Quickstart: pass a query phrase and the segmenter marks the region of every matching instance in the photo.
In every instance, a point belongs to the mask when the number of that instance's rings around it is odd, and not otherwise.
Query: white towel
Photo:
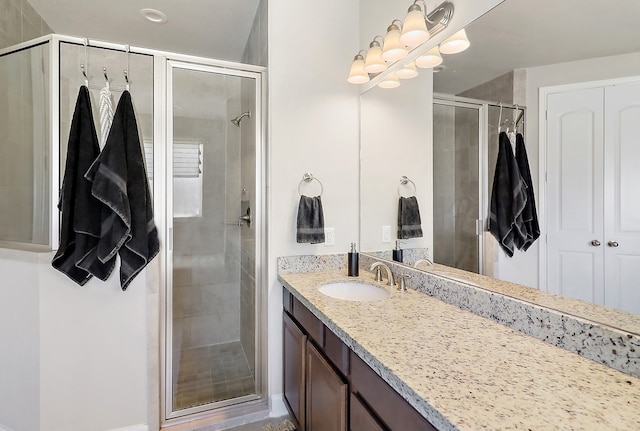
[[[105,86],[101,89],[100,94],[100,104],[99,108],[100,112],[100,123],[101,131],[100,148],[102,149],[106,142],[113,120],[114,114],[113,105],[108,81]]]

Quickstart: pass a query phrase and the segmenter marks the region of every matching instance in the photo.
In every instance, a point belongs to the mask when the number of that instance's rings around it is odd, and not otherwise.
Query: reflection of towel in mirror
[[[92,183],[92,194],[106,205],[101,217],[101,234],[96,256],[103,262],[113,258],[117,252],[121,259],[120,277],[121,288],[125,290],[134,277],[138,274],[159,251],[158,233],[153,220],[153,214],[148,183],[135,115],[129,91],[124,91],[117,106],[109,135],[104,149],[85,175]]]
[[[509,257],[513,256],[514,248],[518,242],[523,242],[526,234],[526,227],[522,215],[524,209],[527,202],[527,192],[525,183],[522,178],[515,159],[510,141],[506,133],[502,132],[499,135],[499,148],[494,177],[491,199],[491,205],[489,225],[489,230],[499,242],[502,248]]]
[[[78,96],[69,135],[65,169],[59,205],[62,219],[60,234],[59,247],[52,261],[52,266],[66,275],[80,285],[84,285],[93,275],[105,281],[115,266],[115,258],[104,263],[97,260],[83,268],[76,265],[94,250],[98,243],[100,234],[100,216],[103,204],[91,195],[91,183],[85,179],[84,174],[98,156],[100,151],[93,118],[89,92],[87,86],[81,86]]]
[[[522,178],[527,187],[526,193],[527,195],[527,201],[522,213],[522,218],[526,227],[525,237],[520,240],[516,239],[516,246],[521,250],[526,251],[540,235],[540,232],[537,215],[533,185],[523,135],[519,133],[516,136],[516,150],[515,157]]]
[[[301,196],[298,207],[297,218],[297,232],[296,237],[297,243],[309,243],[313,244],[325,242],[323,209],[320,196],[313,197]]]
[[[398,223],[397,236],[400,239],[418,238],[424,236],[421,227],[421,220],[419,208],[416,196],[412,196],[407,198],[403,197],[399,197],[398,211],[398,215],[397,219]]]

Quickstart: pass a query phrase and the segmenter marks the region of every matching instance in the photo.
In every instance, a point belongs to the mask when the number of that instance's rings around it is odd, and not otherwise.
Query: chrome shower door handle
[[[600,241],[599,241],[595,239],[590,242],[590,243],[592,246],[597,247],[601,245]]]
[[[250,208],[247,208],[246,213],[246,214],[239,217],[238,220],[238,226],[242,226],[242,223],[245,222],[248,228],[249,227],[250,227],[252,221],[251,217],[251,213]]]
[[[619,245],[619,243],[615,241],[608,241],[607,245],[610,247],[618,247]]]

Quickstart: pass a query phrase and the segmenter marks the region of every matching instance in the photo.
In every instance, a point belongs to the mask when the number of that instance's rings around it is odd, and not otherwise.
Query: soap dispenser
[[[359,274],[359,256],[356,250],[356,244],[351,242],[351,250],[348,254],[348,276],[353,277],[357,277]]]
[[[393,260],[402,263],[403,261],[403,251],[400,247],[400,240],[396,240],[396,247],[392,252],[392,256]]]

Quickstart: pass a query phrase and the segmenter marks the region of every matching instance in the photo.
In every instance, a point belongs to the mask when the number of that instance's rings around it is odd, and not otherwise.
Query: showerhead
[[[240,127],[241,120],[246,116],[250,118],[251,116],[251,111],[246,111],[248,112],[245,112],[235,118],[231,120],[230,120],[232,124],[238,127]]]

